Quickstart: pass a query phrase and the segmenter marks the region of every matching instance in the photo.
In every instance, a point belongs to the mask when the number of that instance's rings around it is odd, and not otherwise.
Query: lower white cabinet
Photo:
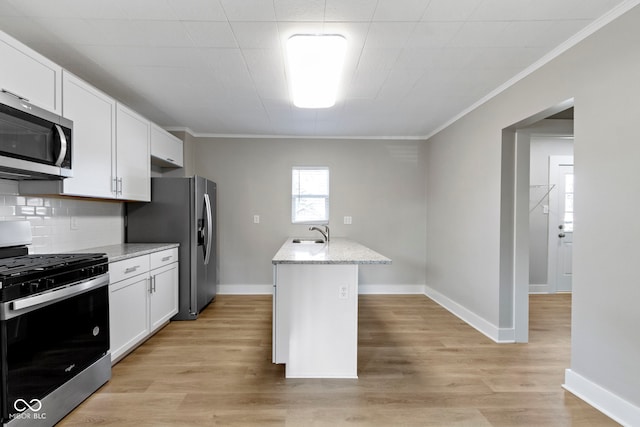
[[[178,311],[178,263],[174,262],[170,264],[150,271],[150,294],[149,292],[150,306],[149,318],[150,320],[150,332],[154,332],[161,327],[173,317]],[[177,249],[176,254],[173,258],[177,262]]]
[[[111,356],[112,363],[116,363],[136,347],[166,324],[178,311],[178,248],[170,249],[111,263],[110,268],[110,275],[111,279],[109,297]]]
[[[111,359],[113,364],[146,338],[149,334],[148,323],[147,299],[148,287],[148,277],[143,274],[120,282],[110,284],[109,301]]]

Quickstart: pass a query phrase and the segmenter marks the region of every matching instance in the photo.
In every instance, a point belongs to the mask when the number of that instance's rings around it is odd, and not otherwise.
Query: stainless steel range
[[[0,222],[0,342],[1,374],[0,398],[2,426],[52,426],[111,378],[111,364],[109,348],[108,261],[106,254],[60,254],[28,255],[26,245],[32,241],[29,221]]]

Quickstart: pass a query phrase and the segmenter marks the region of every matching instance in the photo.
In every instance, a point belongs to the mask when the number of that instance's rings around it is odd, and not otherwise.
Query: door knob
[[[566,234],[565,233],[562,233],[558,234],[558,237],[561,238],[565,238],[566,236]]]

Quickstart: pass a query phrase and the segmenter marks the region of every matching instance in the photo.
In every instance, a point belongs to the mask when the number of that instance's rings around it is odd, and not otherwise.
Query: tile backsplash
[[[29,253],[58,253],[79,250],[91,247],[123,243],[124,237],[123,202],[105,201],[56,197],[24,196],[19,194],[17,181],[0,180],[0,221],[21,220],[27,220],[31,222],[33,241],[29,248]]]

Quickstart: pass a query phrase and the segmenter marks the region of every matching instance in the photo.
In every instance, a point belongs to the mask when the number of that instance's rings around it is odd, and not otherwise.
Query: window
[[[299,223],[328,224],[329,220],[329,171],[328,167],[292,167],[292,223]]]
[[[573,232],[574,224],[573,225],[574,207],[573,199],[574,195],[574,176],[571,172],[565,175],[565,199],[564,208],[565,208],[563,220],[563,230],[567,232]]]

